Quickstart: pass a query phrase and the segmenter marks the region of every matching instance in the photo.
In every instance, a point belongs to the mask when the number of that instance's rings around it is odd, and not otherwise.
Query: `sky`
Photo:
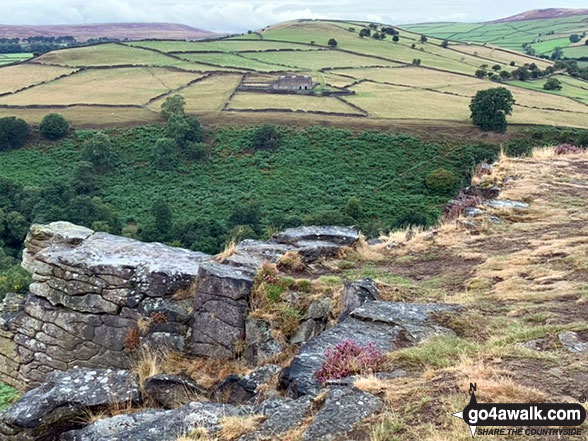
[[[121,22],[161,22],[180,23],[216,32],[241,32],[251,29],[258,29],[270,24],[298,18],[323,18],[365,20],[393,24],[403,24],[433,21],[485,21],[504,17],[531,9],[555,7],[586,8],[586,0],[560,0],[556,3],[543,0],[484,0],[415,0],[394,2],[389,0],[369,0],[357,1],[339,0],[309,1],[255,0],[214,2],[207,0],[0,0],[0,24],[34,24],[75,24]]]

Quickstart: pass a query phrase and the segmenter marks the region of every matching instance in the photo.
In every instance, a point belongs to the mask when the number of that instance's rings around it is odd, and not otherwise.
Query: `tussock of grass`
[[[263,421],[264,417],[260,415],[249,415],[245,416],[232,416],[224,417],[221,421],[222,428],[219,434],[220,440],[225,441],[232,441],[237,439],[246,434],[253,432],[259,425]]]

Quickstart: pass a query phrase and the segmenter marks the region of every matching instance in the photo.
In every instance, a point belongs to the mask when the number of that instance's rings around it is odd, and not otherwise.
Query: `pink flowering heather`
[[[329,380],[345,378],[352,375],[373,373],[383,369],[386,364],[386,358],[376,347],[374,343],[371,343],[366,346],[362,346],[351,340],[346,340],[333,347],[329,347],[326,351],[326,359],[321,368],[317,373],[316,377],[319,382],[324,383]]]
[[[574,154],[582,153],[586,151],[584,148],[577,146],[569,144],[562,144],[555,148],[555,152],[557,155]]]

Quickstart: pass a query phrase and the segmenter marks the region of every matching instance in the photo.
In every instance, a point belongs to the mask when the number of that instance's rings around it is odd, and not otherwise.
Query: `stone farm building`
[[[272,89],[277,90],[297,92],[300,93],[306,91],[311,91],[312,87],[312,80],[310,76],[285,75],[281,75],[279,78],[272,83]]]

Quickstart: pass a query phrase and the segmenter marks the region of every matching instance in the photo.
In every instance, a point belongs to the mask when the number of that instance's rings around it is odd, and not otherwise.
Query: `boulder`
[[[351,313],[354,310],[366,302],[379,300],[380,295],[374,280],[368,278],[359,281],[349,282],[345,284],[342,296],[343,309],[339,317],[339,321],[346,319]]]
[[[265,440],[272,441],[281,438],[278,436],[300,425],[310,414],[312,401],[308,396],[295,400],[283,397],[273,397],[256,406],[254,412],[266,416],[266,420],[258,427],[254,433],[243,436],[239,441],[256,441]]]
[[[340,439],[342,435],[350,431],[359,423],[374,413],[379,411],[383,407],[383,403],[381,399],[373,395],[366,393],[354,388],[344,387],[328,387],[324,404],[315,417],[312,423],[302,437],[302,441],[328,441]]]
[[[303,343],[323,332],[325,329],[332,310],[332,301],[329,297],[314,301],[311,305],[310,305],[306,314],[303,319],[297,332],[292,338],[290,342],[292,344],[298,344]]]
[[[286,244],[282,244],[272,240],[264,241],[245,239],[236,246],[232,255],[222,262],[234,266],[243,266],[256,269],[262,266],[264,262],[277,263],[283,255],[289,251],[294,249],[294,247]]]
[[[346,340],[351,340],[363,346],[373,343],[380,352],[387,352],[417,343],[436,335],[455,335],[453,331],[435,323],[432,319],[434,314],[443,311],[457,311],[461,309],[455,305],[437,304],[420,304],[393,302],[372,301],[366,303],[352,312],[348,318],[304,344],[290,366],[281,373],[280,380],[281,387],[286,388],[289,396],[296,397],[303,395],[317,395],[321,388],[321,384],[316,379],[316,374],[322,366],[325,360],[325,352],[328,347],[333,347]]]
[[[266,365],[246,375],[231,375],[228,377],[216,387],[212,394],[214,400],[232,404],[244,404],[250,402],[258,393],[261,386],[271,381],[273,377],[281,371],[281,367],[276,365]]]
[[[64,372],[56,372],[50,375],[48,381],[38,388],[28,392],[13,405],[1,414],[1,424],[6,428],[23,439],[49,439],[79,424],[77,419],[89,411],[98,411],[113,405],[123,405],[139,401],[141,397],[136,377],[126,370],[92,370],[79,368]]]
[[[198,287],[196,296],[194,300],[194,316],[192,322],[192,340],[189,351],[194,355],[209,356],[217,358],[235,358],[238,354],[238,347],[245,339],[245,318],[248,313],[248,304],[255,274],[253,270],[243,267],[237,268],[212,262],[201,265],[198,275]]]
[[[245,348],[244,357],[251,363],[256,365],[281,353],[285,348],[285,344],[273,338],[271,323],[265,320],[251,317],[247,317],[245,323]]]
[[[159,374],[146,379],[143,389],[146,395],[152,398],[158,403],[164,407],[169,408],[174,408],[194,400],[199,396],[203,396],[207,395],[208,391],[189,378],[183,376],[164,374]]]
[[[573,331],[566,331],[558,334],[558,338],[560,342],[565,349],[572,353],[580,354],[588,351],[588,333],[583,333],[583,334]]]

